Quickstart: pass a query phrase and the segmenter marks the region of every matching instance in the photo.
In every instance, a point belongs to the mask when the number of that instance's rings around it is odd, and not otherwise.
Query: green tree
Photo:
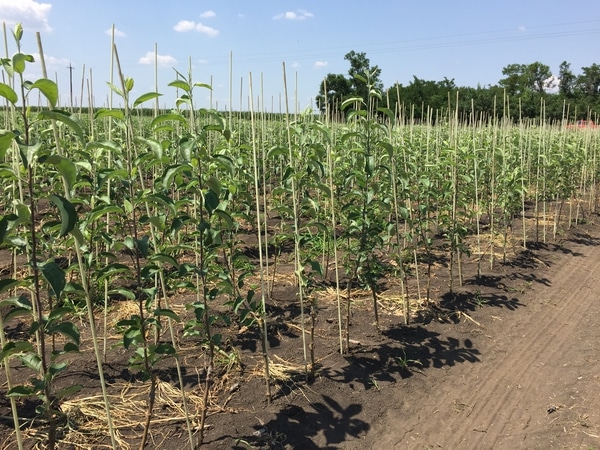
[[[512,96],[521,94],[524,92],[526,83],[525,70],[526,66],[523,64],[511,64],[502,68],[502,74],[506,76],[499,81],[499,85],[504,88],[505,88],[507,93]]]
[[[552,72],[548,66],[539,62],[535,62],[530,64],[511,64],[503,68],[502,73],[506,77],[499,81],[499,85],[505,88],[508,94],[512,96],[525,94],[527,92],[535,92],[543,95],[549,86],[548,81],[552,76]]]
[[[387,90],[386,96],[390,102],[389,106],[393,111],[399,102],[406,115],[410,114],[414,118],[420,120],[426,120],[425,116],[428,110],[447,110],[449,97],[453,103],[456,97],[456,90],[458,89],[453,79],[449,79],[445,78],[441,81],[426,80],[413,76],[413,80],[406,86],[397,83]]]
[[[332,113],[340,110],[340,106],[344,100],[350,96],[352,92],[352,88],[349,80],[342,74],[335,74],[329,73],[323,82],[321,82],[319,93],[316,98],[317,105],[320,111],[325,112],[327,108]]]
[[[545,93],[550,86],[552,75],[550,67],[539,62],[534,62],[534,63],[527,65],[525,72],[527,88],[531,89],[536,92],[541,94]]]
[[[583,73],[577,77],[577,88],[580,93],[594,103],[599,99],[600,89],[600,66],[595,63],[588,67],[582,67]]]
[[[350,63],[350,68],[348,72],[352,93],[355,96],[363,98],[366,103],[369,97],[369,88],[365,80],[368,74],[373,88],[380,91],[383,91],[383,84],[380,79],[381,73],[381,69],[377,66],[371,67],[370,60],[366,57],[366,53],[362,52],[358,53],[354,51],[351,51],[343,57]]]
[[[567,61],[563,61],[559,67],[559,94],[566,98],[572,98],[574,95],[575,86],[577,78],[570,69],[570,65]]]
[[[350,67],[348,71],[348,77],[342,74],[328,74],[324,81],[320,83],[319,93],[316,98],[318,109],[324,113],[328,106],[329,114],[335,114],[341,112],[341,103],[346,99],[352,97],[359,97],[363,99],[366,105],[369,98],[369,87],[367,83],[367,78],[374,89],[381,91],[383,87],[381,80],[381,69],[377,66],[371,66],[370,61],[364,52],[358,53],[354,51],[350,51],[343,58],[350,63]]]

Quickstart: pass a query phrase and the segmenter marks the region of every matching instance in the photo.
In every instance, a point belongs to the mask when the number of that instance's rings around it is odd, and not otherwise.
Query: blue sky
[[[58,79],[63,106],[69,103],[69,65],[73,66],[73,92],[75,104],[80,104],[82,77],[84,81],[84,101],[86,105],[88,84],[92,87],[95,106],[107,106],[111,53],[111,28],[115,26],[115,40],[123,72],[135,80],[134,97],[154,90],[154,53],[156,45],[159,65],[157,72],[161,106],[173,107],[176,91],[166,85],[177,77],[173,68],[187,75],[191,63],[194,81],[213,84],[212,96],[205,89],[195,92],[197,107],[216,107],[227,110],[230,103],[230,78],[233,109],[247,108],[250,73],[253,79],[254,107],[259,110],[258,98],[262,89],[265,111],[278,110],[284,95],[282,66],[285,61],[290,105],[303,109],[311,105],[321,80],[329,73],[347,73],[348,65],[343,56],[350,51],[365,52],[373,65],[380,66],[385,88],[397,82],[408,84],[414,75],[422,79],[441,81],[445,76],[461,86],[495,85],[502,76],[502,68],[509,64],[541,61],[557,74],[559,64],[566,60],[577,75],[583,66],[600,63],[600,1],[519,0],[389,1],[322,0],[318,1],[234,0],[205,1],[179,0],[164,1],[136,0],[0,0],[0,20],[11,30],[17,21],[25,27],[23,52],[38,55],[35,32],[40,32],[50,78]],[[41,77],[41,68],[37,65],[26,72],[31,80]],[[8,31],[9,55],[15,52],[14,41]],[[230,54],[233,62],[230,76]]]

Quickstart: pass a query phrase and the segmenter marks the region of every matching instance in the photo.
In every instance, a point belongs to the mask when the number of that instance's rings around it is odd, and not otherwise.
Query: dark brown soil
[[[600,286],[597,275],[600,268],[600,225],[590,223],[573,228],[558,241],[516,250],[505,263],[484,264],[482,276],[478,278],[475,258],[465,258],[463,267],[464,285],[448,292],[447,270],[440,263],[436,266],[431,307],[413,315],[411,324],[405,326],[400,306],[393,301],[396,284],[389,279],[381,300],[379,332],[374,325],[369,294],[355,296],[350,330],[352,346],[348,355],[339,354],[338,317],[335,295],[320,295],[315,337],[315,355],[319,366],[314,377],[305,379],[299,307],[289,268],[281,270],[269,308],[270,355],[277,378],[272,384],[273,400],[268,405],[257,330],[221,329],[228,338],[212,388],[204,447],[211,449],[492,449],[600,449]],[[82,331],[82,352],[72,356],[68,370],[60,376],[59,384],[83,383],[85,389],[77,394],[68,413],[69,423],[61,427],[61,448],[109,448],[105,431],[84,407],[99,403],[100,387],[88,329],[84,318],[77,322]],[[114,419],[123,447],[137,447],[142,430],[146,383],[127,368],[128,353],[120,347],[109,348],[105,371],[114,410]],[[149,448],[172,449],[191,448],[177,396],[177,375],[172,358],[161,364],[160,385]],[[197,411],[204,385],[205,351],[191,340],[183,338],[180,353],[181,369],[194,415]],[[16,448],[4,371],[0,375],[0,448]],[[28,448],[44,437],[44,425],[34,421],[23,423]],[[34,401],[21,401],[21,417],[33,417]],[[15,337],[22,328],[13,321],[5,327],[8,334]],[[15,376],[23,380],[31,372],[15,365]],[[198,420],[193,417],[194,441],[198,439]],[[183,314],[183,297],[172,307]],[[238,356],[228,362],[224,354]],[[119,337],[114,331],[113,345]],[[121,314],[116,307],[111,315]]]

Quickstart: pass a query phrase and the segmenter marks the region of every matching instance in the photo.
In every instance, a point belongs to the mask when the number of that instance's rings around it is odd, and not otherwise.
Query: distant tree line
[[[471,87],[457,86],[452,78],[438,81],[420,79],[416,75],[406,86],[398,82],[385,90],[381,78],[381,68],[372,65],[364,52],[351,51],[344,56],[350,65],[348,74],[330,74],[321,82],[316,100],[319,111],[336,116],[341,114],[342,103],[348,98],[357,97],[367,100],[370,87],[382,92],[382,99],[378,106],[388,107],[406,119],[425,120],[436,120],[450,111],[454,113],[458,110],[460,117],[469,119],[474,111],[479,116],[498,116],[552,120],[594,119],[600,112],[600,66],[595,63],[588,67],[582,67],[580,73],[573,72],[569,63],[565,61],[560,65],[558,75],[554,76],[549,66],[538,62],[527,64],[511,64],[503,68],[502,77],[496,85]]]

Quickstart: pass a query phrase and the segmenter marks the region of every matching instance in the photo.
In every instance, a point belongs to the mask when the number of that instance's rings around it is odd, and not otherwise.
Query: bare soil
[[[382,288],[379,331],[373,324],[372,302],[368,293],[355,293],[350,331],[352,345],[349,354],[340,355],[338,311],[335,296],[320,294],[315,336],[316,376],[305,379],[299,307],[290,267],[282,267],[269,306],[270,355],[274,374],[272,403],[267,404],[257,329],[220,329],[227,338],[212,388],[204,448],[213,449],[573,449],[600,449],[600,222],[597,218],[563,233],[558,241],[514,249],[504,264],[499,257],[491,270],[487,262],[478,278],[476,257],[465,258],[463,268],[464,285],[448,291],[448,274],[443,261],[436,265],[430,308],[420,307],[405,326],[400,307],[393,299],[398,285],[389,279]],[[99,384],[88,328],[84,317],[77,321],[82,331],[82,352],[71,356],[69,368],[58,380],[59,385],[82,383],[85,388],[62,407],[69,419],[60,429],[61,449],[108,448],[107,432],[98,418],[102,416]],[[148,384],[126,366],[130,353],[117,346],[119,336],[113,331],[105,370],[121,447],[139,447]],[[149,449],[190,449],[173,359],[161,363],[159,389]],[[182,339],[180,353],[181,368],[192,416],[194,440],[198,438],[196,411],[200,408],[205,376],[205,351],[191,339]],[[4,370],[0,375],[0,448],[16,449]],[[27,448],[43,448],[44,423],[23,421]],[[35,401],[20,401],[20,416],[25,419],[34,417]],[[24,325],[11,320],[5,331],[13,338],[19,337]],[[108,324],[114,324],[118,315],[128,314],[124,304],[112,309]],[[15,363],[14,374],[24,381],[31,372]],[[178,313],[185,314],[184,303],[190,300],[183,296],[172,306]]]

